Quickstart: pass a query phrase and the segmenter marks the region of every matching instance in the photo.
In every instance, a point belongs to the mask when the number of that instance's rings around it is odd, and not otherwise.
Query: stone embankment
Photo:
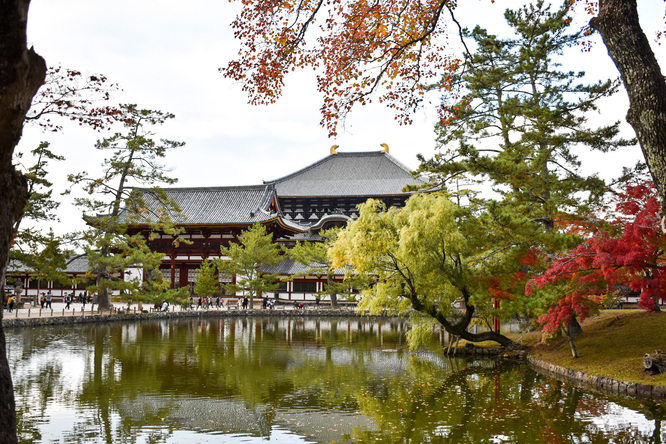
[[[666,401],[666,387],[620,381],[610,378],[591,375],[554,364],[532,356],[528,356],[527,360],[531,366],[541,373],[560,379],[584,389],[588,389],[608,395],[624,397],[648,401],[661,402]]]
[[[10,328],[79,324],[90,323],[121,322],[166,319],[234,317],[245,316],[261,317],[266,316],[289,317],[304,317],[308,316],[329,317],[350,317],[361,316],[351,309],[322,309],[302,310],[291,309],[287,310],[193,310],[169,312],[150,312],[102,314],[94,314],[86,313],[74,316],[50,316],[26,318],[27,317],[5,318],[2,321],[3,328]],[[365,316],[369,318],[385,318],[385,316],[371,317]]]

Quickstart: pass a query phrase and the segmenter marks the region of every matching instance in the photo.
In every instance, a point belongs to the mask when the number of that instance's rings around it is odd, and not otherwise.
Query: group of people
[[[66,304],[65,309],[70,309],[71,303],[76,302],[81,303],[85,308],[85,303],[89,302],[89,298],[88,294],[81,291],[77,297],[74,292],[65,295],[63,302]]]
[[[208,309],[214,306],[217,308],[222,308],[224,305],[224,301],[219,295],[215,298],[211,297],[206,298],[201,296],[198,298],[197,305],[197,309]]]
[[[40,306],[43,310],[45,308],[52,309],[52,302],[53,296],[50,290],[45,294],[43,291],[40,295],[39,302],[40,302]]]
[[[63,300],[66,304],[65,309],[69,309],[72,302],[76,300],[76,301],[81,303],[85,306],[88,298],[82,291],[77,297],[73,291],[72,293],[66,295]],[[52,305],[54,296],[50,290],[47,292],[41,292],[39,295],[39,303],[41,309],[52,309]],[[7,310],[11,313],[16,305],[17,304],[17,300],[15,295],[10,294],[7,300],[6,305]]]
[[[224,308],[226,302],[219,295],[216,297],[207,297],[199,296],[195,303],[193,295],[190,299],[192,308],[197,309]],[[230,298],[227,303],[228,308],[235,304],[239,307],[237,308],[245,310],[249,308],[249,297],[242,297],[237,300],[236,302]],[[274,309],[276,301],[274,299],[266,298],[262,298],[262,309]]]

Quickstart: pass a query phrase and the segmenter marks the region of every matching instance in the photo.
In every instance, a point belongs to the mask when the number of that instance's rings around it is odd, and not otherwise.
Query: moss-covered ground
[[[568,342],[561,337],[543,343],[540,332],[514,336],[513,339],[525,345],[530,346],[532,355],[552,363],[592,375],[607,377],[623,381],[666,386],[666,374],[651,376],[645,373],[642,365],[644,355],[659,349],[666,351],[666,312],[649,313],[641,310],[604,310],[600,315],[587,319],[582,325],[584,332],[576,341],[579,358],[573,358]]]

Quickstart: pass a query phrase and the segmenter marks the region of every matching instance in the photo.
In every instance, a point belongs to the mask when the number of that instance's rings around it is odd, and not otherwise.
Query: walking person
[[[46,296],[46,307],[50,309],[52,309],[52,300],[53,296],[50,290],[49,290]]]

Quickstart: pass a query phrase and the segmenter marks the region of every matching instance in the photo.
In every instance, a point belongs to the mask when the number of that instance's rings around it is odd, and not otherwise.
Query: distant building
[[[78,255],[69,259],[65,270],[63,270],[68,277],[75,280],[76,284],[62,284],[56,281],[50,281],[40,280],[35,277],[35,272],[21,262],[11,260],[7,268],[7,282],[12,284],[10,289],[13,294],[20,293],[22,298],[31,298],[36,297],[41,293],[51,292],[55,298],[59,298],[63,297],[73,292],[77,294],[84,292],[88,285],[86,274],[89,268],[85,255]]]
[[[263,224],[278,243],[289,246],[300,240],[317,240],[319,230],[335,226],[343,226],[358,216],[357,205],[371,198],[383,200],[387,206],[403,206],[412,193],[403,191],[407,185],[419,186],[424,183],[411,175],[410,170],[388,153],[388,146],[383,151],[338,153],[335,146],[331,148],[331,154],[307,167],[285,176],[256,185],[247,186],[164,188],[166,195],[177,203],[185,217],[177,224],[185,230],[181,236],[192,243],[177,242],[171,235],[160,235],[147,243],[152,250],[163,252],[165,256],[160,268],[164,277],[174,287],[189,287],[193,290],[197,271],[204,258],[220,257],[220,247],[236,241],[242,231],[257,223]],[[278,297],[287,300],[315,300],[315,294],[323,289],[326,277],[305,276],[282,284]],[[36,291],[52,287],[53,283],[36,283],[29,278],[30,271],[9,267],[8,274],[25,280],[27,288]],[[303,273],[307,268],[288,259],[273,268],[269,271],[285,276]],[[127,230],[130,234],[151,232],[149,225],[133,225]],[[160,204],[146,192],[145,199],[149,210],[157,210]],[[76,266],[79,274],[85,274],[85,270],[78,270],[80,263],[79,259],[71,265]],[[233,282],[236,277],[221,277],[221,281]],[[62,294],[72,289],[59,289]],[[339,274],[336,278],[341,280],[343,276]]]
[[[173,287],[194,286],[197,271],[203,258],[220,257],[220,247],[236,240],[242,231],[257,223],[264,224],[277,242],[288,246],[299,240],[315,240],[320,229],[344,225],[358,216],[356,206],[370,198],[380,199],[390,206],[402,206],[412,193],[403,191],[407,185],[420,186],[423,182],[413,177],[409,169],[388,153],[388,148],[381,152],[338,152],[332,147],[330,155],[298,171],[274,180],[265,181],[262,185],[217,187],[165,188],[166,195],[178,204],[186,218],[179,225],[186,231],[182,236],[192,244],[176,243],[171,235],[163,235],[148,243],[152,250],[164,252],[165,258],[161,268],[164,277],[171,282]],[[310,276],[283,283],[278,295],[282,300],[314,300],[314,294],[323,289],[325,278]],[[282,264],[269,270],[286,276],[302,273],[306,268],[288,259]],[[148,225],[131,227],[129,232],[134,233],[149,229]],[[234,277],[221,277],[232,282]]]

